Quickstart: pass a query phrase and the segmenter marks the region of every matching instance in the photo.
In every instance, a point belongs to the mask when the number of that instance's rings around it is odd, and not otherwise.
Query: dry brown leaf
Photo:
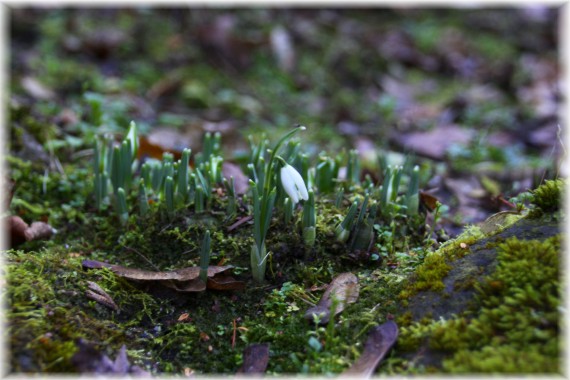
[[[27,241],[37,240],[42,239],[47,239],[51,237],[55,232],[55,231],[51,226],[46,223],[42,222],[33,222],[29,228],[25,232],[25,236]]]
[[[348,304],[356,302],[359,295],[359,286],[358,279],[354,274],[347,272],[339,275],[332,280],[317,305],[306,311],[304,318],[310,321],[314,321],[317,315],[319,319],[319,324],[325,324],[330,320],[331,309],[335,299],[337,303],[333,313],[333,317],[343,311]]]
[[[295,63],[295,52],[290,34],[283,26],[277,26],[272,29],[270,36],[270,43],[272,51],[279,68],[285,72],[290,72],[294,69]]]
[[[183,76],[181,71],[176,71],[168,75],[155,82],[147,92],[148,99],[155,100],[161,97],[171,95],[178,91],[182,84]]]
[[[95,269],[108,268],[119,276],[131,280],[156,282],[162,285],[176,290],[180,292],[197,292],[204,291],[207,287],[219,290],[236,290],[244,288],[244,282],[233,279],[226,272],[231,270],[234,266],[208,266],[208,284],[204,284],[199,278],[200,271],[200,267],[189,267],[171,271],[167,271],[157,272],[124,267],[92,260],[84,260],[82,264],[84,268]]]
[[[223,177],[229,180],[232,176],[234,180],[234,185],[236,194],[244,194],[248,191],[249,187],[249,179],[243,172],[239,166],[230,162],[225,162],[225,160],[222,164],[222,173]]]
[[[434,211],[437,206],[438,198],[428,193],[423,191],[419,191],[420,199],[421,203],[430,211]]]
[[[474,136],[474,131],[453,125],[443,125],[426,132],[416,132],[395,136],[394,140],[405,149],[412,151],[419,155],[438,160],[443,160],[452,144],[468,144]]]
[[[26,240],[25,232],[29,226],[20,217],[16,216],[9,216],[7,219],[7,224],[10,231],[10,246],[15,247],[27,241]]]
[[[383,324],[372,329],[366,342],[364,347],[364,351],[355,364],[349,369],[343,372],[341,376],[364,378],[369,378],[373,374],[375,369],[391,348],[396,342],[398,335],[398,327],[396,323],[390,320]]]
[[[28,241],[44,239],[48,239],[57,231],[44,222],[35,222],[30,226],[26,223],[18,216],[9,216],[7,219],[7,224],[10,231],[10,246],[15,247]]]
[[[267,367],[269,359],[269,344],[252,344],[244,349],[243,358],[243,364],[238,371],[238,373],[257,374],[263,374]]]
[[[86,296],[91,299],[99,303],[104,306],[109,308],[115,311],[119,311],[119,308],[114,301],[110,295],[97,284],[94,282],[88,281],[88,288],[89,288],[86,292]]]
[[[41,83],[35,78],[31,77],[25,77],[21,79],[21,85],[25,92],[29,95],[36,99],[41,100],[49,100],[55,98],[55,93],[50,89]]]
[[[495,231],[500,229],[505,223],[510,216],[520,214],[516,211],[512,211],[508,210],[506,211],[502,211],[492,215],[489,217],[479,225],[481,230],[485,234],[489,234]]]

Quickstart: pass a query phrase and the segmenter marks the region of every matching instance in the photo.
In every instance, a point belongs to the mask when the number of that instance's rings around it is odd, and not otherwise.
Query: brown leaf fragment
[[[171,95],[178,91],[181,86],[183,77],[181,72],[177,71],[173,73],[166,76],[155,82],[147,92],[147,96],[152,100],[156,100],[160,97]]]
[[[15,247],[28,241],[43,239],[48,239],[57,231],[44,222],[35,222],[30,226],[17,216],[9,216],[7,219],[7,223],[10,233],[10,246]]]
[[[271,49],[279,67],[283,71],[289,73],[294,69],[295,63],[295,52],[292,39],[287,29],[282,26],[275,26],[270,33],[270,43]]]
[[[151,377],[150,373],[135,365],[131,365],[128,359],[125,345],[122,346],[114,361],[107,356],[103,354],[96,349],[95,345],[80,338],[76,344],[78,348],[76,352],[71,358],[72,365],[81,373],[110,374],[122,376],[129,375],[135,377]]]
[[[8,216],[7,219],[7,223],[10,233],[10,246],[15,247],[27,241],[26,240],[25,232],[29,226],[20,217],[16,216]]]
[[[437,160],[443,160],[452,144],[457,144],[466,145],[471,141],[474,135],[474,131],[454,125],[441,125],[429,131],[414,132],[406,134],[400,134],[394,137],[394,140],[405,149],[415,152],[416,154]]]
[[[222,274],[218,274],[208,279],[207,286],[208,289],[223,290],[242,290],[245,286],[244,282],[236,280],[232,277],[228,275]]]
[[[179,292],[200,292],[205,291],[207,287],[205,283],[198,278],[186,282],[174,281],[166,280],[168,281],[159,281],[160,284],[164,286],[175,290]]]
[[[29,95],[36,99],[41,100],[49,100],[54,98],[55,94],[52,90],[41,83],[36,78],[30,77],[25,77],[21,79],[21,85],[25,92]]]
[[[244,349],[243,356],[243,364],[237,372],[239,373],[256,374],[263,374],[267,367],[269,359],[269,344],[252,344]]]
[[[25,232],[25,236],[27,241],[37,240],[42,239],[49,239],[52,235],[56,233],[56,230],[46,223],[42,222],[33,222],[29,228]]]
[[[419,191],[420,200],[423,205],[430,211],[434,211],[437,206],[438,198],[428,193],[423,191]]]
[[[365,378],[370,378],[374,372],[379,363],[385,356],[396,342],[398,335],[398,325],[393,321],[389,320],[383,324],[372,329],[365,344],[363,353],[352,367],[341,374],[341,376]]]
[[[310,321],[314,321],[317,315],[320,324],[326,324],[330,320],[331,308],[336,299],[336,306],[333,313],[333,317],[343,311],[348,304],[356,302],[359,295],[359,288],[358,279],[354,274],[347,272],[339,275],[332,280],[317,305],[307,310],[304,316],[304,318]]]
[[[222,162],[222,173],[223,177],[229,180],[233,176],[234,182],[235,191],[237,195],[245,194],[249,189],[249,179],[243,172],[239,166],[230,162]]]
[[[119,308],[114,301],[110,295],[97,284],[94,282],[88,281],[88,288],[89,288],[86,292],[86,296],[91,299],[99,303],[104,306],[109,308],[115,311],[119,311]]]
[[[179,269],[172,271],[165,271],[157,272],[124,267],[120,266],[92,260],[84,260],[82,264],[84,268],[93,269],[107,268],[114,272],[118,276],[131,280],[155,282],[180,292],[199,292],[203,291],[207,288],[222,290],[229,290],[242,289],[245,283],[233,279],[225,274],[234,267],[230,265],[226,266],[209,266],[208,271],[208,285],[199,279],[200,267],[190,267]]]
[[[157,272],[125,267],[92,260],[85,260],[81,263],[84,267],[93,269],[108,268],[121,277],[134,280],[149,281],[174,280],[181,281],[188,281],[193,280],[199,277],[200,267],[190,267],[169,271],[163,271]],[[208,276],[210,277],[229,270],[233,268],[232,265],[218,267],[216,266],[209,266],[208,271]]]

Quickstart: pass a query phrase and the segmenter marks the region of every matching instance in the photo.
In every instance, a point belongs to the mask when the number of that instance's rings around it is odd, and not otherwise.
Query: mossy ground
[[[70,359],[77,349],[76,339],[84,339],[112,358],[125,343],[131,360],[154,373],[234,373],[241,364],[243,349],[252,342],[271,343],[268,373],[339,373],[358,358],[369,329],[394,315],[403,329],[399,343],[378,370],[380,374],[481,371],[485,372],[510,371],[519,367],[526,372],[556,371],[557,294],[545,300],[515,282],[507,287],[503,279],[516,268],[507,266],[496,275],[481,292],[481,312],[468,318],[485,322],[480,347],[468,343],[474,336],[464,315],[437,323],[425,314],[418,323],[400,307],[413,296],[440,289],[452,263],[470,253],[459,244],[471,245],[486,235],[474,229],[432,254],[423,221],[385,218],[374,227],[376,243],[371,252],[352,252],[334,240],[334,229],[347,210],[348,200],[338,209],[330,196],[318,200],[316,248],[306,251],[301,238],[299,210],[290,226],[276,214],[267,241],[270,256],[265,285],[253,285],[248,267],[252,234],[249,222],[228,233],[223,200],[214,202],[211,211],[198,215],[185,208],[170,219],[155,205],[149,217],[140,219],[134,210],[126,227],[122,228],[111,206],[95,213],[89,152],[95,136],[106,133],[123,134],[131,120],[136,120],[143,134],[162,124],[177,129],[206,120],[237,122],[240,135],[281,134],[296,122],[315,127],[306,131],[306,148],[315,156],[322,148],[334,153],[352,145],[356,137],[369,137],[386,149],[392,125],[405,130],[414,126],[401,118],[397,92],[379,92],[380,72],[396,80],[397,89],[429,83],[416,97],[420,104],[454,114],[454,121],[467,128],[476,127],[484,137],[492,132],[513,130],[521,122],[535,122],[531,104],[521,104],[512,96],[491,97],[458,107],[467,88],[504,79],[503,70],[476,78],[460,75],[450,66],[441,71],[419,68],[416,63],[380,54],[374,36],[403,36],[419,49],[416,58],[432,54],[442,37],[452,31],[473,63],[482,58],[483,68],[512,65],[511,82],[503,93],[512,94],[533,77],[515,54],[520,50],[532,55],[522,39],[535,28],[512,29],[519,18],[504,9],[494,15],[504,21],[473,34],[472,29],[488,10],[469,11],[470,24],[459,11],[428,10],[407,12],[405,24],[400,11],[341,10],[194,10],[187,14],[175,9],[13,9],[13,50],[10,113],[10,174],[18,185],[10,211],[28,221],[45,220],[60,231],[50,242],[30,242],[5,254],[7,321],[12,372],[74,372]],[[171,290],[131,283],[106,270],[82,270],[81,260],[94,259],[147,270],[168,270],[197,264],[201,239],[206,228],[212,230],[212,262],[235,265],[234,273],[248,283],[245,291],[178,294]],[[478,172],[480,163],[504,170],[515,161],[519,167],[551,168],[553,160],[514,145],[506,148],[488,147],[483,138],[449,151],[450,165],[457,171]],[[327,326],[317,328],[303,319],[304,312],[323,292],[310,287],[325,285],[335,276],[348,270],[358,275],[361,285],[360,298]],[[239,66],[240,50],[220,62],[220,51],[210,55],[195,35],[228,14],[235,18],[240,32],[237,42],[244,44],[250,65]],[[273,59],[269,44],[256,50],[246,47],[278,24],[294,26],[298,62],[293,76],[282,71]],[[543,250],[555,265],[560,242],[554,239],[541,243],[505,243],[500,257],[522,263],[542,286],[555,293],[554,273],[534,271],[525,265],[540,266],[535,253]],[[109,48],[106,59],[89,50],[88,41],[95,31],[111,29],[125,33],[133,41]],[[443,352],[444,366],[430,369],[408,355],[433,333],[433,349],[453,348],[455,352]],[[559,200],[559,184],[535,192],[536,216],[558,218],[552,211],[553,199]],[[121,312],[112,311],[86,297],[87,281],[96,282],[113,297]],[[21,76],[32,75],[56,94],[50,99],[37,99],[22,88]],[[148,91],[166,78],[175,78],[176,87],[148,106]],[[512,329],[512,319],[500,319],[504,312],[523,317],[525,329]],[[557,53],[551,44],[538,49],[540,57],[555,57]],[[42,148],[31,152],[26,134],[32,136]],[[420,119],[415,127],[427,129],[436,121]],[[495,301],[515,297],[502,311]],[[87,42],[80,51],[73,50],[75,41]],[[510,256],[517,246],[526,256]],[[538,29],[549,35],[550,23]],[[237,217],[251,214],[244,206]],[[428,169],[424,183],[437,170]],[[340,125],[358,129],[347,133]],[[232,156],[243,165],[243,156]]]
[[[539,241],[498,240],[497,270],[480,283],[470,284],[479,294],[470,313],[432,321],[430,314],[415,322],[401,308],[418,293],[441,290],[451,263],[470,253],[462,244],[472,245],[485,236],[474,227],[433,254],[416,250],[397,259],[398,266],[387,265],[386,261],[347,261],[346,248],[331,242],[338,211],[329,201],[318,204],[320,233],[315,249],[305,252],[300,233],[294,226],[283,226],[277,217],[267,241],[273,253],[268,265],[266,285],[257,285],[249,280],[248,255],[251,242],[251,227],[246,223],[229,234],[225,229],[228,223],[215,209],[198,216],[191,211],[181,211],[170,221],[158,211],[144,220],[134,215],[124,229],[116,229],[114,215],[96,216],[87,211],[85,216],[94,225],[83,225],[71,233],[76,239],[68,240],[64,232],[45,244],[31,243],[32,250],[9,250],[6,256],[8,314],[12,370],[18,372],[74,372],[70,360],[77,348],[75,344],[81,337],[112,357],[124,343],[134,362],[156,373],[182,373],[189,369],[198,373],[234,373],[241,366],[243,349],[250,343],[271,343],[268,373],[334,374],[348,368],[360,354],[368,329],[390,318],[396,317],[402,332],[397,345],[378,372],[387,374],[428,372],[434,370],[454,373],[469,372],[557,372],[559,304],[558,264],[560,237]],[[167,270],[198,264],[199,241],[206,227],[212,231],[213,262],[235,265],[235,275],[248,281],[245,291],[186,294],[155,286],[142,286],[119,278],[108,270],[83,270],[81,260],[96,259],[138,268]],[[304,311],[318,300],[323,291],[310,291],[311,286],[327,284],[334,276],[346,271],[357,273],[361,286],[359,300],[326,326],[317,328],[303,319]],[[95,282],[108,292],[120,308],[118,313],[86,298],[87,281]],[[430,349],[442,353],[441,366],[423,366],[420,359],[408,357],[427,341]]]

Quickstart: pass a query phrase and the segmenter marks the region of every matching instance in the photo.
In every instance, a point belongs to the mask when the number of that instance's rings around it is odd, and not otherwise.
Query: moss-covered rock
[[[443,278],[434,278],[434,282],[443,284],[440,290],[431,289],[417,293],[408,300],[407,317],[400,320],[404,325],[401,331],[398,347],[413,362],[433,370],[455,373],[553,373],[559,371],[558,364],[560,284],[559,285],[560,228],[556,223],[525,218],[502,232],[490,237],[481,239],[467,248],[469,252],[462,257],[448,261],[451,268]]]

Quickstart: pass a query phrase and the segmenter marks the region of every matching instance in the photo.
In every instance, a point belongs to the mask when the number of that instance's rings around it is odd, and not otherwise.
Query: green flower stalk
[[[210,232],[211,231],[207,230],[203,239],[201,248],[200,261],[200,272],[199,276],[201,281],[207,284],[208,276],[208,269],[210,261],[211,248],[210,247],[211,243]]]
[[[148,199],[146,192],[146,188],[144,179],[141,178],[139,182],[138,202],[139,204],[139,213],[142,217],[143,216],[147,214],[149,210]]]
[[[130,188],[132,176],[132,167],[133,159],[132,150],[131,146],[130,141],[126,140],[122,142],[120,149],[120,168],[122,175],[122,187],[127,190]]]
[[[152,188],[151,174],[152,168],[151,164],[149,162],[145,162],[141,167],[141,172],[140,176],[144,181],[145,186],[148,188]]]
[[[194,202],[195,212],[197,213],[201,213],[205,211],[205,199],[206,197],[204,189],[200,183],[199,182],[197,178],[195,178],[195,185]]]
[[[342,204],[342,202],[344,198],[344,192],[342,188],[340,188],[337,192],[335,196],[335,206],[338,208],[340,208]]]
[[[322,162],[318,164],[316,168],[315,181],[317,187],[320,193],[329,193],[333,191],[335,185],[333,176],[335,163],[333,159],[326,157],[322,157]]]
[[[360,203],[356,199],[352,204],[347,214],[341,223],[336,227],[335,232],[336,238],[338,242],[345,243],[349,238],[351,230],[353,226],[355,217],[358,210],[358,204]]]
[[[210,183],[214,183],[213,184],[221,182],[222,178],[221,171],[221,167],[223,162],[223,158],[219,156],[211,156],[209,161],[206,164],[207,172],[209,173],[209,177]]]
[[[366,212],[365,205],[363,201],[363,207],[359,216],[359,221],[356,227],[351,247],[354,250],[368,250],[374,237],[373,229],[374,221],[376,215],[377,209],[376,203],[373,203],[367,213]],[[367,214],[366,218],[362,221],[360,218],[363,214]]]
[[[392,190],[390,196],[390,201],[395,202],[398,195],[399,186],[401,179],[403,171],[403,168],[404,167],[400,166],[395,168],[395,172],[393,174],[392,186]]]
[[[162,187],[163,177],[163,170],[161,166],[159,165],[154,165],[153,167],[152,165],[151,180],[151,184],[153,192],[156,194],[160,193],[160,191]]]
[[[137,129],[136,125],[134,121],[131,121],[128,132],[125,139],[130,144],[131,152],[131,156],[133,159],[136,157],[138,150],[139,145],[138,142]]]
[[[350,150],[348,155],[347,172],[347,181],[349,186],[359,184],[360,170],[360,159],[358,155],[358,150]]]
[[[308,201],[304,204],[303,213],[303,238],[306,246],[310,247],[314,246],[315,241],[316,237],[316,217],[315,206],[314,191],[309,189],[308,194]]]
[[[100,149],[98,140],[94,145],[94,160],[93,164],[94,176],[94,184],[95,202],[97,210],[101,210],[103,203],[104,198],[106,197],[107,183],[107,176],[104,167],[105,162],[104,161],[105,156],[104,149],[104,144]]]
[[[254,216],[254,243],[252,246],[250,254],[250,259],[252,270],[252,275],[255,281],[259,283],[263,282],[265,277],[266,260],[267,256],[265,245],[265,238],[269,227],[276,194],[275,188],[267,195],[260,196],[258,192],[256,184],[252,181],[249,182],[252,190],[252,195],[254,208],[253,212]]]
[[[123,188],[118,188],[116,194],[116,205],[117,211],[121,225],[125,226],[128,220],[128,210],[126,200],[126,196],[125,192]]]
[[[169,218],[173,219],[172,218],[174,215],[175,208],[174,201],[174,182],[172,177],[171,176],[167,176],[165,181],[164,190],[164,194],[166,206],[166,208]]]
[[[304,181],[310,188],[311,186],[309,182],[309,158],[307,154],[301,153],[298,157],[298,167],[300,167],[300,174]]]
[[[250,253],[250,260],[252,268],[252,274],[255,281],[259,283],[263,282],[265,277],[265,270],[268,253],[266,253],[265,240],[271,219],[276,196],[276,188],[274,182],[275,172],[276,174],[275,161],[276,155],[283,143],[299,131],[306,128],[300,125],[282,137],[277,143],[272,151],[268,162],[263,166],[264,170],[262,170],[263,179],[257,178],[263,181],[263,185],[260,195],[259,183],[250,180],[253,202],[254,228],[254,241]],[[288,185],[291,190],[296,186],[297,191],[299,184],[294,178],[293,182]],[[295,177],[291,172],[287,168],[287,175]],[[299,173],[295,172],[300,178]],[[262,163],[259,156],[260,163]]]
[[[232,220],[236,216],[237,212],[237,200],[235,190],[234,180],[231,176],[229,181],[225,178],[221,179],[226,190],[228,197],[228,202],[226,210],[227,220]]]
[[[112,162],[111,181],[113,186],[113,190],[116,194],[119,188],[123,188],[124,184],[124,172],[122,171],[121,158],[121,151],[119,147],[115,146],[114,148],[113,146]]]
[[[287,225],[291,222],[293,214],[294,209],[294,205],[292,203],[290,198],[286,196],[283,205],[284,214],[283,212],[284,220],[285,224]]]
[[[177,185],[177,197],[178,203],[183,205],[188,201],[189,197],[189,176],[188,171],[189,161],[191,153],[191,149],[185,148],[182,153],[182,155],[178,166]]]
[[[408,215],[413,216],[417,215],[419,206],[419,166],[416,165],[412,171],[410,182],[407,193],[406,201],[407,211]]]

